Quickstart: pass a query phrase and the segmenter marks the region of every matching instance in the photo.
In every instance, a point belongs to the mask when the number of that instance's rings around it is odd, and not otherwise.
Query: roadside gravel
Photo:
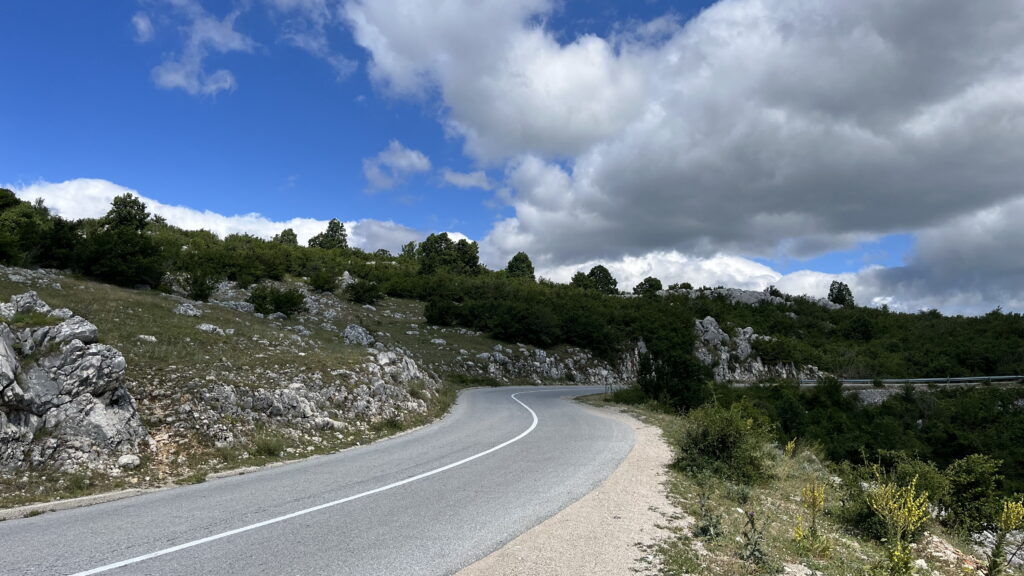
[[[655,570],[647,547],[668,537],[671,533],[664,528],[678,512],[667,497],[665,468],[672,460],[672,451],[663,439],[660,429],[643,423],[614,408],[588,408],[630,424],[634,429],[635,445],[625,460],[602,485],[566,509],[513,540],[500,549],[459,572],[457,576],[582,576],[621,575]]]

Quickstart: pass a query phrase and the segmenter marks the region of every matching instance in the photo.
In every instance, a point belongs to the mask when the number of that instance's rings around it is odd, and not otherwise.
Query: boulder
[[[221,336],[225,336],[226,334],[223,330],[216,326],[208,323],[204,323],[197,326],[197,329],[204,332]]]
[[[179,315],[190,317],[202,317],[202,311],[192,304],[188,302],[184,302],[175,308],[174,312]]]
[[[367,346],[374,344],[375,340],[369,332],[361,326],[355,324],[351,324],[346,327],[343,333],[344,340],[348,344],[353,344]]]

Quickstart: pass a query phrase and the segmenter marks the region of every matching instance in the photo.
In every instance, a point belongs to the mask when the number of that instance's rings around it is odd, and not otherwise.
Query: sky
[[[115,195],[132,191],[178,226],[269,237],[289,226],[305,241],[334,217],[346,222],[352,244],[372,252],[444,231],[479,242],[484,264],[499,269],[519,250],[529,254],[541,276],[560,282],[598,263],[608,267],[626,290],[650,274],[664,281],[825,295],[832,280],[848,282],[858,303],[907,311],[938,309],[948,314],[983,314],[995,308],[1024,312],[1024,4],[1017,0],[966,2],[955,0],[719,0],[715,2],[652,0],[147,0],[113,2],[52,1],[0,3],[0,184],[69,218],[101,216]]]

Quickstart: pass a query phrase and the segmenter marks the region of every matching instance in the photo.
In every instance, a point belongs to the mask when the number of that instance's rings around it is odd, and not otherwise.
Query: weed
[[[754,511],[744,511],[745,520],[745,524],[741,534],[742,547],[740,554],[740,559],[744,561],[749,562],[759,567],[768,567],[771,562],[766,550],[764,548],[765,533],[767,525],[766,522],[759,522]]]
[[[263,435],[255,438],[253,442],[252,453],[254,456],[265,457],[278,457],[285,451],[285,443],[283,438],[275,436]]]
[[[53,326],[58,324],[63,320],[43,313],[31,312],[17,312],[9,323],[12,330],[18,330],[31,327],[36,327]]]
[[[1011,553],[1007,554],[1006,546],[1009,533],[1024,528],[1024,500],[1017,501],[1005,500],[996,524],[996,533],[994,545],[988,556],[987,566],[984,572],[985,576],[1000,576],[1006,573],[1006,568],[1024,548],[1024,542],[1020,543]]]
[[[886,559],[874,568],[874,574],[890,576],[913,576],[913,560],[910,544],[911,537],[924,523],[928,517],[928,497],[926,492],[918,493],[916,476],[910,484],[901,486],[893,483],[882,483],[868,495],[868,503],[884,523],[886,532]]]

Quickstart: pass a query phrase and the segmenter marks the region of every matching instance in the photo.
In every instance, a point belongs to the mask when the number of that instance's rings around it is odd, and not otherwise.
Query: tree
[[[309,240],[309,246],[330,250],[335,249],[343,249],[348,248],[347,241],[347,234],[343,223],[336,219],[332,219],[329,223],[326,231],[315,236]]]
[[[146,231],[150,216],[143,202],[131,194],[125,194],[114,198],[110,211],[97,222],[98,226],[87,236],[82,248],[80,262],[83,272],[104,281],[124,286],[146,285],[158,286],[165,270],[160,248]]]
[[[455,245],[446,232],[438,234],[431,234],[418,245],[417,252],[417,258],[420,263],[420,274],[434,274],[442,269],[449,268],[454,263]]]
[[[532,281],[535,280],[535,271],[532,263],[528,255],[524,252],[519,252],[511,258],[507,265],[506,270],[509,277],[514,278],[528,279]]]
[[[455,245],[454,249],[455,255],[455,268],[453,271],[458,274],[472,275],[476,274],[480,271],[479,256],[479,250],[477,242],[471,242],[465,239],[460,239]]]
[[[618,294],[617,281],[603,265],[598,265],[593,267],[587,275],[593,289],[606,294]]]
[[[576,288],[587,290],[592,289],[592,283],[590,278],[586,274],[581,271],[577,271],[573,276],[570,281],[570,285]]]
[[[829,292],[828,299],[831,302],[838,305],[846,307],[853,307],[855,304],[852,292],[847,284],[839,281],[832,281]]]
[[[661,281],[654,277],[649,276],[642,281],[633,288],[633,294],[640,296],[655,296],[663,289]]]
[[[296,234],[293,229],[289,228],[284,230],[279,234],[274,236],[273,242],[290,246],[298,246],[298,239]]]

